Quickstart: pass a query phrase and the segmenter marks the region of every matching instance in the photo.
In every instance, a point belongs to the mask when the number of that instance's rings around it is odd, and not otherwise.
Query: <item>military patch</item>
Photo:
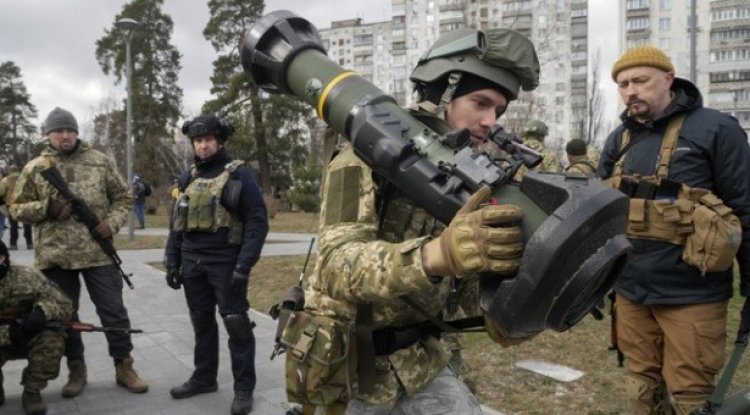
[[[329,176],[328,193],[326,199],[324,225],[329,225],[344,222],[356,222],[359,215],[360,173],[361,168],[358,166],[348,166],[343,168],[331,171]]]

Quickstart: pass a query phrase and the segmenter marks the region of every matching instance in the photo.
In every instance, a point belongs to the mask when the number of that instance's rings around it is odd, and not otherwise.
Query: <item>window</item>
[[[659,30],[662,32],[667,32],[671,30],[671,19],[668,17],[661,17],[663,18],[659,18]]]
[[[667,37],[660,37],[659,40],[659,45],[660,49],[665,50],[669,50],[671,47],[671,38]]]
[[[630,48],[646,45],[648,44],[648,38],[631,38],[627,40],[627,47]]]
[[[626,26],[627,30],[638,30],[647,29],[650,27],[649,22],[649,17],[637,17],[635,18],[631,18],[627,19]]]
[[[627,10],[632,10],[645,9],[649,8],[649,0],[627,0],[626,7]]]
[[[671,0],[660,0],[659,3],[659,9],[662,10],[670,10],[671,8]]]

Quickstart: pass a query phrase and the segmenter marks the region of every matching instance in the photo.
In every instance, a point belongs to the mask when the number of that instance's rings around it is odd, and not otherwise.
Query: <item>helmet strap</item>
[[[451,72],[448,77],[448,84],[445,90],[442,95],[439,103],[437,108],[437,112],[436,116],[444,120],[445,114],[445,109],[452,99],[455,93],[462,76],[462,72]]]

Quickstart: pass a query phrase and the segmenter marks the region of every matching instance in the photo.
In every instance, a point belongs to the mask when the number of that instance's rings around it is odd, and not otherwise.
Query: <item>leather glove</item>
[[[181,271],[177,266],[173,268],[168,268],[166,275],[166,282],[169,287],[178,291],[181,287],[183,278]]]
[[[233,290],[245,294],[247,293],[247,286],[249,278],[249,272],[245,273],[235,270],[232,275],[230,283]]]
[[[101,220],[94,229],[93,232],[94,236],[99,239],[111,239],[113,235],[111,229],[106,220]]]
[[[60,220],[60,221],[68,219],[72,213],[72,207],[70,203],[55,199],[51,199],[48,204],[47,211],[47,216],[56,220]]]
[[[478,206],[489,198],[492,190],[488,187],[483,187],[476,192],[457,213],[449,225],[438,238],[431,240],[424,245],[427,260],[426,269],[429,275],[444,276],[450,275],[461,276],[471,273],[489,272],[503,274],[511,274],[517,271],[523,250],[523,241],[521,229],[518,225],[522,217],[522,210],[517,205],[487,205],[477,210]]]
[[[40,307],[36,306],[28,316],[21,322],[20,327],[25,331],[32,336],[40,332],[44,328],[47,323],[47,319],[43,311]]]

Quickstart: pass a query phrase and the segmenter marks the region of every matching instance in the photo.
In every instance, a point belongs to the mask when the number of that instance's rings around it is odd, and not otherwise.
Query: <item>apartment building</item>
[[[502,27],[514,29],[530,37],[537,47],[541,65],[541,85],[535,92],[522,94],[501,121],[509,130],[518,132],[529,118],[542,118],[550,127],[549,144],[559,150],[572,138],[585,137],[587,109],[588,71],[588,0],[392,0],[391,22],[365,24],[359,19],[334,22],[320,32],[330,57],[342,66],[356,71],[396,98],[401,105],[410,106],[413,100],[413,86],[408,78],[419,59],[442,33],[464,27],[483,29]],[[367,48],[373,48],[373,53],[368,55]]]
[[[644,44],[650,44],[660,47],[670,58],[674,64],[677,75],[690,80],[691,72],[695,74],[693,81],[699,88],[704,98],[704,104],[734,115],[746,131],[750,131],[750,4],[745,0],[713,0],[709,1],[687,0],[620,0],[624,18],[621,34],[621,50]],[[691,45],[692,17],[692,1],[695,1],[695,47]],[[695,62],[695,70],[691,71],[691,62]]]

